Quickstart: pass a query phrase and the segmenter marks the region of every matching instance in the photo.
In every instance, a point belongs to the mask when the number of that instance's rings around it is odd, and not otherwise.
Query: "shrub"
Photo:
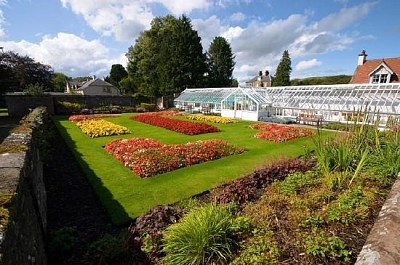
[[[141,250],[145,253],[148,260],[152,263],[157,263],[161,259],[162,255],[161,251],[162,247],[162,242],[161,242],[163,230],[169,225],[177,223],[183,214],[183,210],[177,207],[169,206],[157,206],[149,211],[149,212],[137,218],[135,222],[129,228],[129,232],[128,241],[131,246],[142,249]]]
[[[329,236],[326,232],[322,231],[314,230],[310,235],[306,236],[305,241],[306,253],[310,255],[328,259],[333,260],[342,259],[340,260],[349,261],[351,253],[347,248],[346,244],[337,236]]]
[[[315,161],[311,159],[305,160],[296,158],[294,159],[277,161],[273,164],[265,168],[256,171],[242,178],[235,180],[228,184],[212,191],[212,194],[217,202],[222,203],[227,203],[233,201],[240,203],[256,200],[261,194],[256,190],[261,190],[274,181],[278,180],[282,180],[291,173],[296,172],[305,172],[313,168],[315,164]]]
[[[128,256],[126,247],[124,243],[121,239],[115,237],[109,234],[105,234],[104,236],[91,244],[88,249],[85,255],[84,260],[86,264],[101,265],[115,264],[119,264],[120,260],[124,259]]]
[[[50,232],[50,237],[49,246],[50,252],[54,252],[62,255],[66,255],[70,253],[75,248],[77,243],[78,243],[77,238],[77,231],[75,227],[63,227],[51,233]]]
[[[154,111],[156,110],[156,106],[155,104],[147,103],[140,103],[140,108],[144,109],[146,111]]]
[[[235,225],[241,222],[235,222],[236,217],[233,212],[232,205],[217,206],[212,203],[200,208],[194,209],[182,218],[179,223],[169,226],[164,233],[163,241],[164,245],[163,251],[167,254],[163,261],[167,264],[172,264],[176,265],[185,264],[226,264],[231,258],[233,249],[237,246],[237,233],[240,229]]]
[[[44,94],[44,90],[43,86],[37,83],[35,84],[29,84],[23,91],[25,95],[35,96],[39,96]]]

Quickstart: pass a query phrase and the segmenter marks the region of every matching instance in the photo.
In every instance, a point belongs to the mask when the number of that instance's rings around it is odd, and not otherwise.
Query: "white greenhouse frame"
[[[364,119],[363,122],[371,123],[378,120],[381,126],[386,125],[388,119],[400,119],[400,83],[390,83],[388,84],[356,84],[334,85],[304,86],[269,87],[268,88],[252,87],[187,89],[175,100],[175,105],[180,108],[192,104],[195,111],[201,112],[206,107],[213,103],[214,108],[208,108],[212,112],[220,113],[221,116],[256,121],[268,116],[275,117],[284,117],[300,121],[299,117],[309,117],[323,121],[330,121],[347,122],[354,119],[357,114]]]

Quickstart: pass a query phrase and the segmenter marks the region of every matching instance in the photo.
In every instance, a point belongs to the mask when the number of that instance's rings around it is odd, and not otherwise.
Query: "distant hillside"
[[[332,76],[312,77],[300,79],[295,79],[291,80],[291,85],[293,86],[308,85],[320,85],[341,84],[348,84],[350,81],[352,77],[351,75],[335,75],[337,76]]]

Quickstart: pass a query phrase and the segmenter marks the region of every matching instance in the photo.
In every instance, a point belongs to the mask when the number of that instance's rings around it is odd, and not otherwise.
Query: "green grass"
[[[91,138],[82,133],[75,124],[60,116],[54,118],[57,127],[76,157],[115,224],[122,224],[144,213],[156,205],[170,204],[203,192],[219,185],[229,180],[237,178],[253,171],[267,162],[283,157],[292,157],[304,154],[305,146],[311,150],[313,143],[311,137],[301,138],[280,144],[254,138],[255,130],[248,127],[253,122],[243,121],[233,124],[213,124],[221,129],[221,132],[194,136],[188,136],[128,119],[133,114],[123,114],[118,118],[106,118],[111,122],[125,126],[130,130],[132,134],[95,138]],[[111,140],[132,137],[146,137],[155,139],[167,144],[184,143],[202,139],[224,139],[238,146],[245,147],[248,151],[242,154],[200,164],[166,173],[153,177],[143,179],[135,175],[118,161],[104,151],[103,146]]]

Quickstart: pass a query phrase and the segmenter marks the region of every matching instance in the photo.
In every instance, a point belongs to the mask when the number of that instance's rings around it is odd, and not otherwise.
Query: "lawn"
[[[258,131],[248,127],[254,122],[243,121],[227,124],[211,124],[219,128],[221,132],[190,136],[131,120],[132,114],[123,114],[118,117],[105,119],[114,123],[127,127],[131,133],[122,135],[95,138],[91,138],[86,135],[72,122],[68,121],[66,116],[58,116],[54,118],[57,127],[66,142],[73,152],[115,224],[127,223],[131,218],[135,218],[157,205],[170,204],[208,190],[232,179],[238,178],[273,160],[283,157],[292,157],[304,154],[305,148],[312,149],[313,143],[311,137],[305,137],[283,143],[277,143],[255,138],[254,134]],[[205,139],[224,139],[230,143],[248,149],[244,154],[231,156],[181,169],[148,178],[141,178],[135,175],[114,158],[105,152],[103,146],[112,140],[133,137],[146,137],[155,139],[166,144],[185,143]]]

